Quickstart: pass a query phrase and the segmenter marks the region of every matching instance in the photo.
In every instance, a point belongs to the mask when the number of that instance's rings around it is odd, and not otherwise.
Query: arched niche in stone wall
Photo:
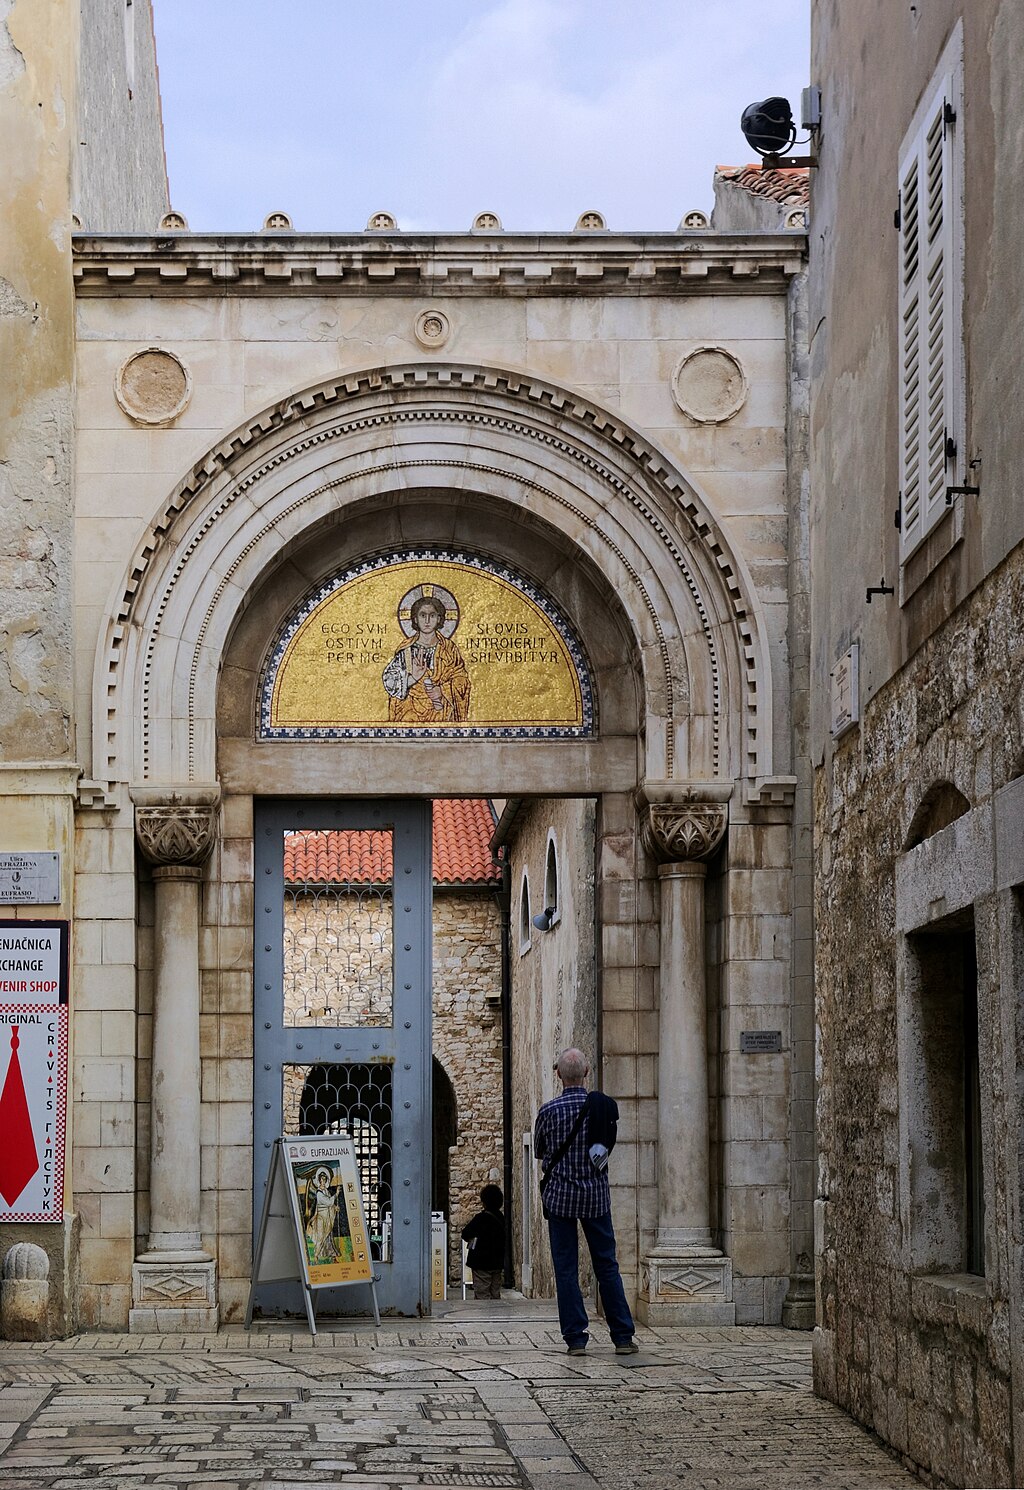
[[[597,683],[601,738],[572,746],[577,755],[561,789],[602,789],[592,765],[611,771],[608,729],[616,718],[637,744],[621,747],[613,774],[641,779],[748,780],[772,774],[772,684],[765,627],[753,585],[699,492],[662,452],[608,411],[562,387],[499,369],[433,363],[370,370],[320,385],[283,400],[223,440],[177,487],[139,546],[99,644],[94,685],[94,775],[99,781],[211,781],[218,774],[217,699],[223,723],[237,720],[234,638],[245,635],[261,655],[290,603],[331,563],[355,550],[378,551],[397,541],[458,542],[510,557],[557,598],[587,642]],[[263,758],[267,766],[282,759],[272,744]]]

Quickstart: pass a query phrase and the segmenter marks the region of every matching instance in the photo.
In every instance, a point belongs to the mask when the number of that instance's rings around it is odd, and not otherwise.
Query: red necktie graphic
[[[39,1164],[18,1053],[19,1043],[18,1026],[13,1026],[11,1038],[11,1054],[0,1102],[0,1194],[9,1207],[13,1205],[38,1169]]]

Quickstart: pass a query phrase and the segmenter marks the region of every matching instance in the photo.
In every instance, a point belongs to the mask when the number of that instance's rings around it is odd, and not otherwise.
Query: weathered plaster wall
[[[70,166],[75,116],[77,6],[70,0],[34,4],[27,0],[4,0],[0,7],[0,133],[5,141],[3,177],[0,188],[0,520],[6,538],[0,566],[0,750],[8,760],[58,760],[72,752],[71,601],[72,523],[72,423],[74,316],[70,231]]]

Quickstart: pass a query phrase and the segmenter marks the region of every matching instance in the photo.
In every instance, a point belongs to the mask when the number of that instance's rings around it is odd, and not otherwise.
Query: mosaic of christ
[[[416,587],[404,596],[398,610],[399,623],[406,639],[396,650],[382,675],[383,686],[389,697],[388,716],[391,723],[420,725],[465,721],[469,715],[471,684],[462,652],[451,638],[459,623],[459,608],[453,593],[438,585],[425,584]]]

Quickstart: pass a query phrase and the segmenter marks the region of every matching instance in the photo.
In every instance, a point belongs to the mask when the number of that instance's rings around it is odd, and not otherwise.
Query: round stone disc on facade
[[[686,354],[677,367],[672,380],[673,397],[680,410],[696,423],[713,424],[725,422],[735,416],[743,406],[747,395],[747,380],[741,365],[733,354],[722,347],[705,346]]]
[[[167,424],[179,416],[189,404],[192,388],[191,375],[182,361],[174,354],[161,348],[149,347],[135,353],[120,366],[115,379],[115,395],[121,408],[130,418],[139,423],[157,425]]]
[[[447,342],[451,332],[450,318],[442,311],[431,309],[422,312],[417,316],[414,325],[415,335],[420,344],[427,348],[439,348]]]

